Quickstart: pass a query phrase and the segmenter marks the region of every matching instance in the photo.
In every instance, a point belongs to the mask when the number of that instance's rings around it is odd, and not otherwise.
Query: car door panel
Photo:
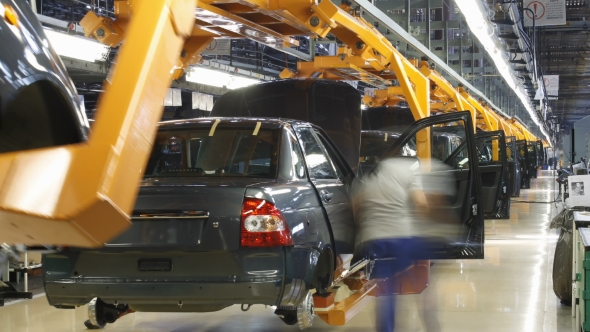
[[[319,130],[311,127],[296,127],[297,135],[302,144],[302,150],[304,151],[309,177],[312,182],[317,195],[322,205],[324,217],[332,234],[334,249],[336,255],[347,254],[352,254],[354,250],[354,217],[346,178],[353,176],[349,167],[345,167],[346,163],[342,163],[340,159],[335,162],[324,145],[325,144],[330,144],[329,148],[336,151],[330,140],[326,143],[327,135],[323,135],[323,144],[315,132],[315,130]],[[339,164],[340,168],[336,169],[335,163]],[[345,174],[341,174],[343,166]]]
[[[516,142],[516,138],[513,136],[507,136],[506,139],[506,143],[507,165],[508,163],[507,173],[508,193],[513,197],[518,197],[520,194],[521,173],[519,159],[517,155]]]
[[[516,145],[518,153],[520,159],[521,181],[520,185],[521,189],[530,189],[530,176],[531,178],[530,169],[531,168],[530,161],[530,156],[528,152],[527,140],[517,140]]]
[[[392,153],[401,155],[405,145],[414,138],[419,131],[436,126],[438,134],[445,129],[445,124],[455,126],[459,122],[462,131],[460,135],[454,134],[452,129],[448,130],[449,138],[454,139],[463,139],[460,145],[453,147],[454,151],[443,160],[432,160],[432,172],[421,174],[426,184],[432,179],[442,179],[453,182],[454,192],[446,204],[440,204],[437,208],[437,214],[442,219],[449,215],[457,216],[456,220],[458,232],[458,237],[455,241],[437,242],[429,252],[429,257],[420,257],[427,259],[469,259],[482,258],[484,254],[484,223],[482,205],[482,194],[481,179],[477,161],[476,139],[473,132],[473,125],[469,112],[458,112],[434,116],[417,121],[404,132],[392,147]],[[438,222],[434,218],[431,222]]]
[[[491,219],[497,218],[502,219],[509,218],[510,198],[508,193],[506,179],[507,167],[506,145],[504,131],[494,131],[492,132],[480,132],[475,135],[477,143],[479,166],[481,176],[483,199],[483,206],[484,218]]]
[[[539,148],[541,152],[540,155],[540,166],[543,166],[548,164],[548,160],[547,159],[548,157],[547,152],[548,152],[546,148],[543,144],[543,141],[539,140],[540,141],[537,141],[538,150]]]
[[[538,152],[536,142],[530,141],[528,141],[527,144],[528,149],[527,150],[529,156],[530,162],[529,169],[529,173],[532,178],[537,178],[537,168],[539,164],[538,161]]]

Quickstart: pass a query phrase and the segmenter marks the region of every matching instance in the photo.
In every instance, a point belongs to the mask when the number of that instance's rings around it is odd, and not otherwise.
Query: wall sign
[[[165,106],[182,106],[181,90],[177,89],[169,88],[165,97],[163,104]]]
[[[544,83],[547,96],[548,99],[551,100],[557,99],[558,95],[559,87],[559,75],[544,75]]]
[[[201,55],[230,55],[231,45],[231,40],[229,39],[216,39],[209,45],[208,45],[206,49],[202,51]]]
[[[524,0],[523,5],[525,9],[522,14],[524,17],[524,25],[528,27],[533,25],[533,20],[535,20],[535,26],[562,25],[566,24],[566,0]]]
[[[590,195],[584,191],[589,189],[590,183],[590,175],[579,175],[568,177],[569,195],[568,202],[570,206],[590,206]]]

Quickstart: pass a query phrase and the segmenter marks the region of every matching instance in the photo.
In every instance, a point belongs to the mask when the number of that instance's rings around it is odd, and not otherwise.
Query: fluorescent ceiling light
[[[186,74],[186,80],[194,83],[220,87],[225,87],[230,90],[244,87],[259,83],[261,81],[259,80],[231,74],[226,72],[199,67],[194,67]]]
[[[532,119],[549,142],[551,141],[535,111],[528,96],[525,92],[523,86],[518,81],[510,65],[507,57],[501,46],[497,44],[498,39],[494,27],[490,21],[489,7],[487,9],[487,4],[483,4],[481,0],[456,0],[455,4],[461,11],[472,33],[475,35],[492,59],[497,69],[506,82],[513,90],[522,103]]]
[[[57,53],[61,56],[77,59],[90,62],[101,61],[105,61],[110,51],[110,47],[89,39],[58,32],[46,29],[44,31],[51,45]]]
[[[259,83],[260,81],[255,79],[238,76],[233,76],[228,86],[227,85],[228,89],[235,89],[249,86],[255,84]]]

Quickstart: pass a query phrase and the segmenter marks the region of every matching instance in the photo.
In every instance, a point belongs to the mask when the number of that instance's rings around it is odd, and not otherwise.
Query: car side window
[[[403,147],[401,152],[402,156],[410,156],[415,157],[417,154],[417,150],[415,138],[413,138],[407,142]]]
[[[331,144],[329,144],[324,136],[320,132],[316,130],[316,134],[320,140],[328,154],[331,160],[336,171],[338,177],[342,182],[346,182],[346,177],[348,172],[346,170],[342,164],[341,166],[340,160],[337,155],[337,153],[334,149]]]
[[[296,130],[300,137],[305,155],[310,175],[316,179],[336,179],[337,177],[330,161],[324,150],[312,132],[312,128],[303,127],[301,128],[297,128]]]
[[[478,160],[481,166],[482,165],[493,163],[497,163],[501,162],[501,157],[502,151],[500,145],[500,136],[491,136],[493,137],[479,138],[477,139],[476,146],[478,154]]]
[[[292,154],[291,159],[294,172],[297,178],[302,179],[306,178],[306,173],[304,159],[301,149],[298,143],[297,139],[293,133],[289,132],[288,136],[291,144]]]

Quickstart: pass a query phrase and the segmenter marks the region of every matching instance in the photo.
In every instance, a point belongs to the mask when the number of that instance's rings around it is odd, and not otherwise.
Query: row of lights
[[[102,61],[107,61],[110,50],[109,47],[89,39],[63,33],[52,30],[45,29],[45,33],[56,53],[62,56],[89,62]],[[200,67],[194,67],[187,72],[186,81],[190,82],[218,87],[224,87],[231,90],[255,84],[261,81],[256,79],[233,74],[226,72],[208,69]]]
[[[508,57],[497,44],[497,38],[494,27],[490,24],[488,12],[480,0],[461,0],[455,2],[456,6],[460,9],[471,31],[477,38],[492,59],[497,69],[508,85],[513,90],[520,100],[534,122],[540,129],[542,133],[550,143],[550,138],[546,131],[533,107],[529,98],[510,66]]]

